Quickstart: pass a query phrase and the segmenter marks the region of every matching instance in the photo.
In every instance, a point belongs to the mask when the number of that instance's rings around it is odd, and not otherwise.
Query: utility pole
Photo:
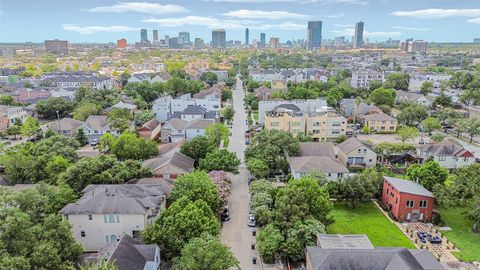
[[[60,121],[59,112],[60,111],[56,110],[57,119],[57,123],[58,129],[57,133],[60,134]]]

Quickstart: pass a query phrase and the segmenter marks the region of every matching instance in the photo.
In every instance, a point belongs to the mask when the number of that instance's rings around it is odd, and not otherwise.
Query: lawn
[[[416,248],[413,244],[401,231],[397,226],[389,221],[373,203],[366,203],[361,205],[354,209],[348,208],[344,203],[336,202],[332,214],[335,220],[335,223],[327,227],[327,232],[331,234],[366,234],[374,246],[385,247],[397,247]]]
[[[252,113],[253,115],[253,119],[254,117],[255,122],[258,122],[258,116],[259,118],[258,114],[258,110],[254,110]]]
[[[474,261],[480,259],[480,233],[473,233],[471,230],[472,223],[464,217],[463,212],[465,212],[466,208],[457,207],[457,208],[442,209],[438,209],[441,215],[442,220],[453,230],[443,232],[451,242],[452,242],[462,251],[460,252],[453,253],[456,257],[464,261]]]

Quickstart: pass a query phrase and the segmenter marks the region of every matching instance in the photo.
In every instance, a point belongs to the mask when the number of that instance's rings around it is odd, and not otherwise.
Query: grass
[[[446,226],[448,226],[453,230],[441,232],[459,248],[462,251],[453,253],[458,259],[465,261],[471,261],[480,260],[480,233],[475,233],[471,231],[472,222],[465,218],[463,214],[467,208],[458,207],[454,208],[442,209],[444,208],[436,209],[440,212],[442,220],[445,222]]]
[[[327,232],[331,234],[366,234],[374,246],[383,247],[397,247],[416,248],[413,244],[402,232],[398,227],[387,219],[373,203],[365,203],[360,205],[354,209],[348,208],[343,202],[335,202],[332,214],[335,220],[334,224],[327,227]]]
[[[258,114],[258,110],[255,110],[252,112],[254,120],[257,122],[258,122],[258,118],[259,118]]]

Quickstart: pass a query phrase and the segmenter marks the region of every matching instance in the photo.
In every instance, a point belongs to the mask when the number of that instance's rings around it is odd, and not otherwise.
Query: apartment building
[[[375,132],[395,132],[397,127],[397,121],[395,118],[388,115],[384,113],[375,113],[364,116],[364,119],[365,123],[364,124],[368,126],[370,131]]]
[[[219,116],[221,108],[221,99],[220,95],[216,94],[212,94],[206,95],[201,98],[192,98],[192,94],[186,94],[176,98],[174,98],[171,96],[164,96],[159,98],[155,100],[152,109],[156,115],[156,119],[162,122],[167,121],[174,113],[183,112],[187,107],[197,106],[202,107],[210,112],[216,112]]]
[[[359,70],[352,73],[351,82],[351,86],[354,88],[368,88],[370,84],[370,82],[375,81],[384,81],[385,77],[383,73],[373,70]]]
[[[5,130],[9,127],[15,124],[16,121],[19,121],[23,123],[28,116],[27,112],[26,111],[23,107],[0,105],[0,115],[1,119],[0,124],[0,130]]]

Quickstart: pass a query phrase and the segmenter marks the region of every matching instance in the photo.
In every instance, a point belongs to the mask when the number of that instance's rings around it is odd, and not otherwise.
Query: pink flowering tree
[[[228,174],[224,171],[210,171],[209,175],[216,187],[219,195],[220,200],[221,200],[223,205],[227,205],[228,201],[228,196],[230,195],[231,187],[231,180],[228,176]]]

